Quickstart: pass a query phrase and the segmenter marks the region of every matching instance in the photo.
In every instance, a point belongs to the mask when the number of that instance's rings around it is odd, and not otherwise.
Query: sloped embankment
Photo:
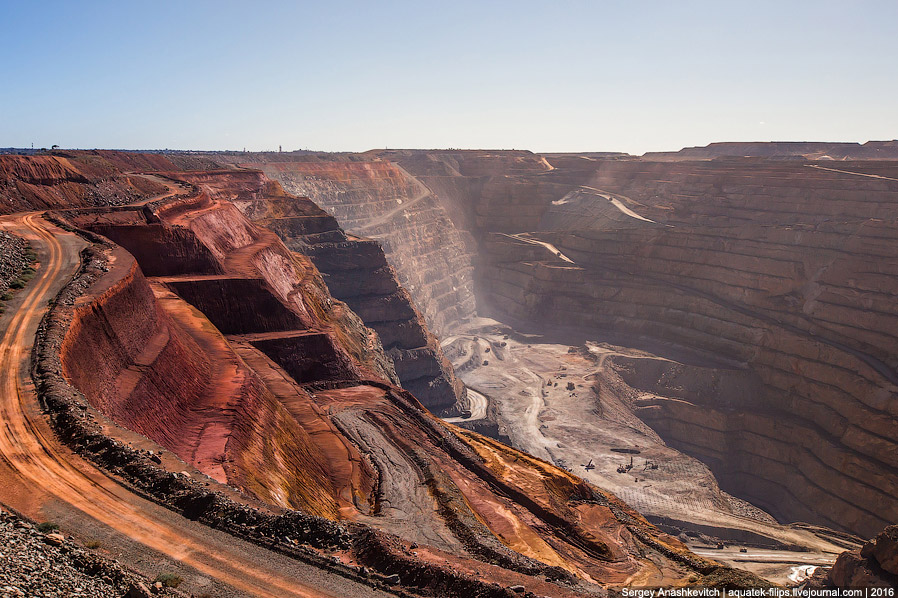
[[[119,205],[132,202],[165,192],[164,186],[141,177],[129,175],[99,156],[82,154],[69,156],[60,154],[43,156],[0,156],[0,214],[60,207],[64,208],[82,206]]]
[[[334,494],[319,490],[330,487],[330,472],[323,467],[306,433],[242,361],[201,313],[157,283],[149,283],[131,256],[119,248],[113,254],[110,271],[92,287],[90,300],[77,307],[61,351],[63,372],[96,408],[124,426],[149,437],[214,479],[242,488],[271,503],[299,508],[311,513],[336,517],[341,507]],[[362,489],[371,482],[360,479]]]

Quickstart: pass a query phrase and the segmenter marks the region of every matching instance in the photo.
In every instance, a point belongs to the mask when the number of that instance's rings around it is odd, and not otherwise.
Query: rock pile
[[[0,295],[5,294],[9,290],[9,286],[11,282],[17,279],[23,269],[28,265],[29,261],[26,255],[27,246],[24,240],[20,238],[5,232],[0,232]]]
[[[0,592],[2,598],[27,597],[120,598],[134,588],[141,586],[154,589],[153,595],[168,596],[182,595],[169,590],[159,590],[151,582],[123,569],[120,565],[79,546],[59,533],[51,531],[44,533],[32,524],[10,513],[0,510]]]
[[[847,551],[841,554],[832,568],[823,584],[824,587],[847,588],[891,588],[898,587],[898,525],[893,525],[888,527],[858,550]]]

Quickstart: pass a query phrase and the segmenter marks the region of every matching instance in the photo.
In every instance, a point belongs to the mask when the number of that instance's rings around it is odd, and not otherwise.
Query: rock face
[[[97,298],[78,311],[62,349],[63,372],[96,408],[120,423],[151,438],[213,478],[246,490],[268,502],[302,509],[313,514],[335,517],[354,495],[367,496],[373,486],[372,471],[357,457],[358,467],[337,466],[315,455],[309,429],[333,438],[336,431],[312,413],[304,429],[233,347],[252,344],[254,333],[279,332],[282,350],[273,353],[287,368],[320,353],[329,355],[329,361],[313,372],[315,380],[357,380],[364,375],[389,377],[384,360],[354,361],[346,346],[361,360],[379,351],[361,329],[351,330],[327,312],[317,312],[313,300],[329,301],[321,282],[302,274],[302,267],[271,232],[255,229],[233,206],[216,204],[203,194],[179,205],[151,213],[141,210],[123,210],[108,218],[96,211],[72,216],[73,222],[117,240],[136,251],[142,267],[124,250],[116,254],[115,267],[94,292]],[[194,248],[204,248],[202,260],[176,258]],[[205,309],[222,328],[215,331],[200,309]],[[243,319],[246,313],[265,313],[266,317]],[[221,292],[240,292],[223,302]],[[156,231],[151,234],[134,234],[143,227]],[[234,343],[222,333],[242,335]],[[353,450],[342,442],[336,442],[341,451]]]
[[[589,187],[601,190],[595,201],[617,199],[637,215],[624,228],[613,221],[594,220],[589,230],[566,224],[531,236],[555,247],[568,261],[533,243],[493,233],[485,245],[492,260],[482,279],[496,309],[520,320],[564,326],[576,324],[653,338],[695,349],[757,374],[762,389],[748,397],[724,393],[712,400],[657,400],[640,406],[643,417],[670,442],[710,463],[725,489],[759,504],[782,519],[815,521],[860,533],[870,533],[898,517],[894,471],[896,403],[894,281],[896,254],[888,241],[896,221],[898,182],[790,164],[608,162],[600,166]]]
[[[898,526],[893,525],[886,528],[872,540],[867,543],[859,550],[848,551],[839,556],[823,585],[840,589],[857,588],[898,588]]]
[[[398,271],[401,284],[411,295],[416,305],[421,306],[427,325],[438,335],[446,334],[458,322],[470,317],[475,307],[472,278],[475,246],[469,233],[455,224],[456,215],[436,198],[430,187],[413,177],[400,166],[386,162],[345,162],[339,163],[290,162],[259,165],[270,178],[277,180],[291,193],[308,197],[335,216],[345,230],[354,235],[378,240],[382,243],[387,260]]]
[[[406,290],[400,286],[395,271],[387,262],[380,244],[371,240],[348,237],[333,218],[308,199],[287,194],[276,181],[270,181],[259,171],[238,171],[178,172],[170,176],[206,186],[218,197],[230,200],[253,221],[277,233],[289,249],[311,258],[334,297],[344,302],[370,327],[377,332],[402,385],[434,412],[454,412],[465,403],[465,388],[456,378],[435,337],[429,330]]]

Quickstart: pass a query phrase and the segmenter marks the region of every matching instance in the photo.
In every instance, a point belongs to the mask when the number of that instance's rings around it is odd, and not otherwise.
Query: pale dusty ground
[[[689,543],[689,548],[696,553],[736,567],[748,570],[775,583],[786,584],[800,582],[812,575],[818,566],[830,566],[836,561],[836,555],[826,553],[812,552],[808,553],[750,548],[746,553],[742,553],[738,547],[730,547],[720,550],[701,544],[695,544]]]
[[[742,530],[782,542],[806,547],[809,552],[770,551],[740,553],[738,544],[731,559],[726,551],[710,550],[716,558],[784,582],[794,566],[831,564],[834,555],[844,550],[807,530],[777,524],[773,518],[756,507],[721,492],[711,471],[702,463],[665,445],[659,436],[634,415],[622,397],[632,391],[611,369],[609,357],[620,354],[639,360],[665,359],[643,351],[597,342],[587,343],[591,358],[566,345],[546,343],[520,336],[495,320],[480,318],[443,342],[443,348],[466,386],[487,398],[486,418],[498,423],[500,432],[508,436],[514,446],[569,470],[602,489],[609,490],[650,518],[662,517],[676,521],[680,527],[695,529],[738,543]],[[481,404],[472,404],[472,420],[483,412]],[[619,465],[629,465],[631,456],[633,467],[626,473],[616,472]],[[767,552],[775,553],[779,562],[771,563]],[[619,452],[620,448],[635,450],[637,454]],[[657,470],[646,466],[647,461],[658,465]],[[718,529],[712,534],[706,527]],[[585,469],[590,462],[596,467]]]

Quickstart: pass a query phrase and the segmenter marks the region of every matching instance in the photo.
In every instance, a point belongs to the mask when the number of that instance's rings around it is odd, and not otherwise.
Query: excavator
[[[630,471],[633,467],[633,458],[631,455],[629,465],[619,465],[617,469],[618,474],[619,473],[626,473]]]

